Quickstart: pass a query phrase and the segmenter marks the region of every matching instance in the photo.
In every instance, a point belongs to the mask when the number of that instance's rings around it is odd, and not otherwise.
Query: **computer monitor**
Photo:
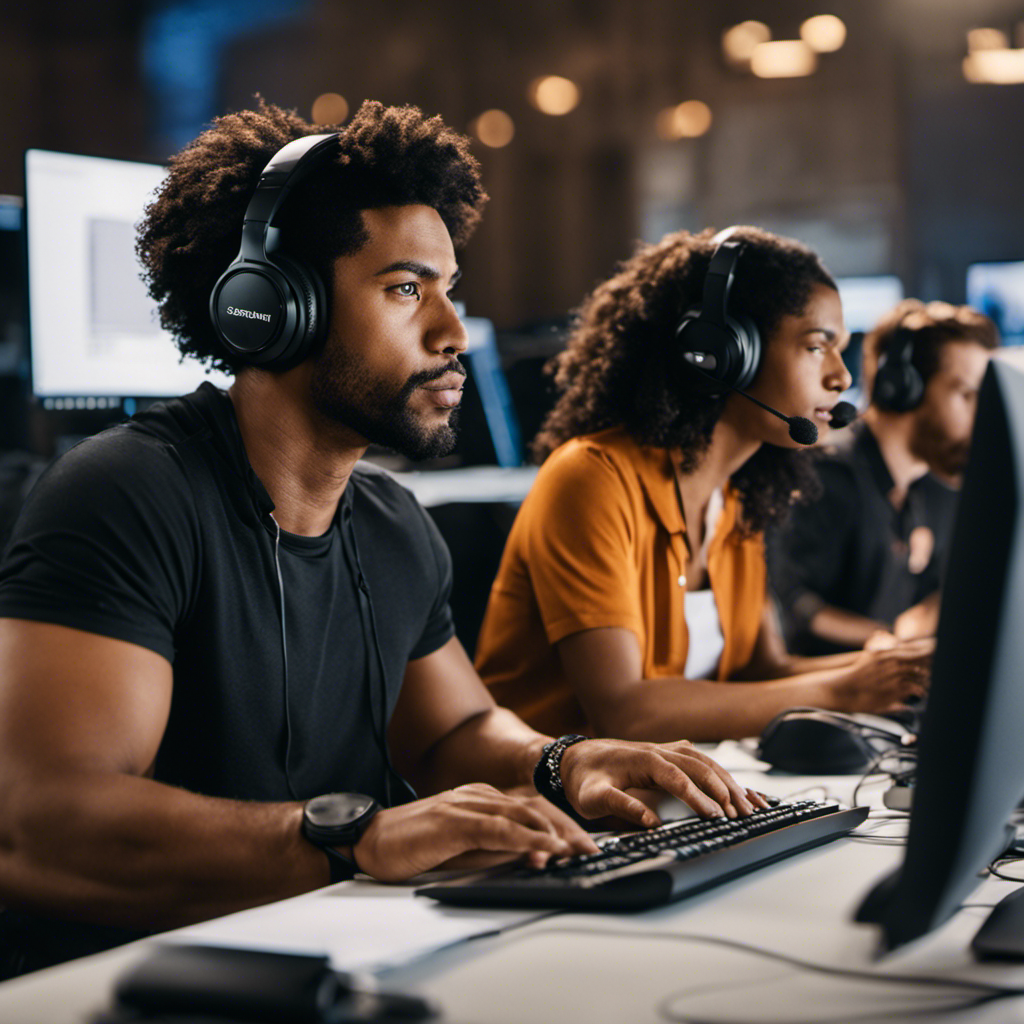
[[[25,331],[24,298],[25,279],[22,237],[22,201],[20,197],[0,195],[0,375],[16,375],[21,372],[24,355],[24,335]]]
[[[852,333],[866,333],[872,330],[884,314],[893,309],[904,297],[903,285],[899,277],[891,275],[837,277],[836,280],[842,304],[845,327]]]
[[[146,293],[134,249],[136,228],[145,206],[167,171],[160,165],[30,149],[25,153],[27,270],[28,276],[31,389],[47,409],[117,408],[127,399],[168,397],[189,392],[207,378],[219,386],[229,386],[229,376],[207,370],[197,360],[182,359],[169,334],[160,327],[155,305]]]
[[[463,395],[462,423],[458,449],[462,464],[493,463],[503,467],[519,466],[525,461],[518,420],[502,365],[493,323],[485,317],[462,317],[467,333],[467,348],[462,358],[469,379]]]
[[[967,303],[990,317],[996,324],[1006,345],[1024,345],[1024,261],[978,263],[970,265],[967,272]]]
[[[858,910],[857,920],[880,923],[890,949],[927,933],[949,918],[978,883],[978,873],[1008,846],[1008,823],[1024,792],[1024,601],[1024,371],[1001,360],[991,360],[980,391],[972,445],[961,494],[943,589],[931,686],[923,718],[908,839],[902,867],[878,884]],[[1003,925],[1009,916],[1020,952],[1024,952],[1024,895],[1024,888],[998,910]]]
[[[842,276],[835,279],[840,295],[845,325],[850,334],[849,343],[843,354],[844,362],[852,377],[851,389],[843,397],[856,405],[861,404],[860,384],[863,340],[866,333],[870,332],[884,315],[895,307],[905,296],[900,278],[894,275]]]

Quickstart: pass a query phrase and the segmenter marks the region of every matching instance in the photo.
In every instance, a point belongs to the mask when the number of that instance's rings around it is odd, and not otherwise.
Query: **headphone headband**
[[[341,138],[336,132],[309,136],[297,139],[287,144],[272,157],[261,174],[255,191],[247,207],[243,220],[242,241],[238,258],[261,262],[267,262],[266,240],[274,217],[294,185],[307,176],[317,160],[335,149]]]
[[[295,258],[273,251],[273,220],[293,187],[303,179],[321,158],[334,152],[341,140],[337,132],[307,136],[293,140],[280,149],[265,166],[244,214],[239,253],[214,285],[210,298],[210,318],[221,342],[237,361],[279,371],[301,363],[323,332],[326,318],[326,291],[316,272]]]

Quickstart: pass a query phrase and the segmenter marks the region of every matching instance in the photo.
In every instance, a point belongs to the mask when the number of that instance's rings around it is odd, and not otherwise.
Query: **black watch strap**
[[[330,884],[352,879],[359,870],[358,866],[354,860],[347,857],[329,845],[322,848],[327,857],[330,868]]]
[[[534,768],[533,777],[534,785],[538,792],[561,809],[574,816],[576,812],[566,797],[561,776],[561,763],[564,752],[569,747],[589,738],[578,734],[566,734],[547,744],[543,748],[541,757]]]

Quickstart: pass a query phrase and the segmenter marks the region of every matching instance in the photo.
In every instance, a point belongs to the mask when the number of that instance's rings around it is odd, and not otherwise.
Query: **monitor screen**
[[[495,463],[506,468],[523,464],[523,449],[518,421],[500,359],[494,327],[490,319],[479,317],[462,317],[467,333],[467,348],[461,359],[466,367],[470,385],[464,390],[459,447],[462,465],[476,462]],[[481,429],[475,406],[476,397],[479,401],[485,429]]]
[[[892,275],[842,277],[835,278],[842,304],[845,326],[852,333],[866,333],[873,329],[882,316],[894,308],[905,297],[900,277]]]
[[[155,304],[147,295],[134,249],[136,228],[144,207],[167,172],[159,165],[30,149],[26,153],[26,224],[30,338],[30,370],[33,393],[53,408],[118,405],[125,398],[168,397],[192,391],[205,379],[225,388],[232,379],[225,374],[207,371],[200,362],[182,358],[170,335],[161,329]]]
[[[24,292],[25,282],[22,237],[22,201],[19,197],[0,195],[0,375],[15,375],[20,372],[24,355]]]
[[[1013,832],[1006,827],[1024,792],[1024,744],[1020,739],[1024,717],[1024,630],[1024,439],[1024,372],[1004,360],[991,360],[980,391],[970,458],[965,474],[943,588],[931,687],[924,711],[907,845],[902,868],[879,883],[861,906],[857,919],[881,923],[889,947],[905,943],[944,923],[978,884],[978,873],[1006,848]],[[1024,952],[1024,901],[1017,900],[1017,929]]]
[[[990,317],[996,324],[1006,345],[1024,345],[1024,261],[1007,262],[976,263],[967,268],[967,303]]]

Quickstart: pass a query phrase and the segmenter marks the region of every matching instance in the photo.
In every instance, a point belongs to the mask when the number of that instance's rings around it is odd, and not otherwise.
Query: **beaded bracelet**
[[[542,754],[534,769],[533,776],[534,785],[538,792],[557,806],[573,815],[576,813],[565,794],[561,773],[561,763],[564,752],[569,747],[588,738],[578,734],[566,734],[543,746]]]

